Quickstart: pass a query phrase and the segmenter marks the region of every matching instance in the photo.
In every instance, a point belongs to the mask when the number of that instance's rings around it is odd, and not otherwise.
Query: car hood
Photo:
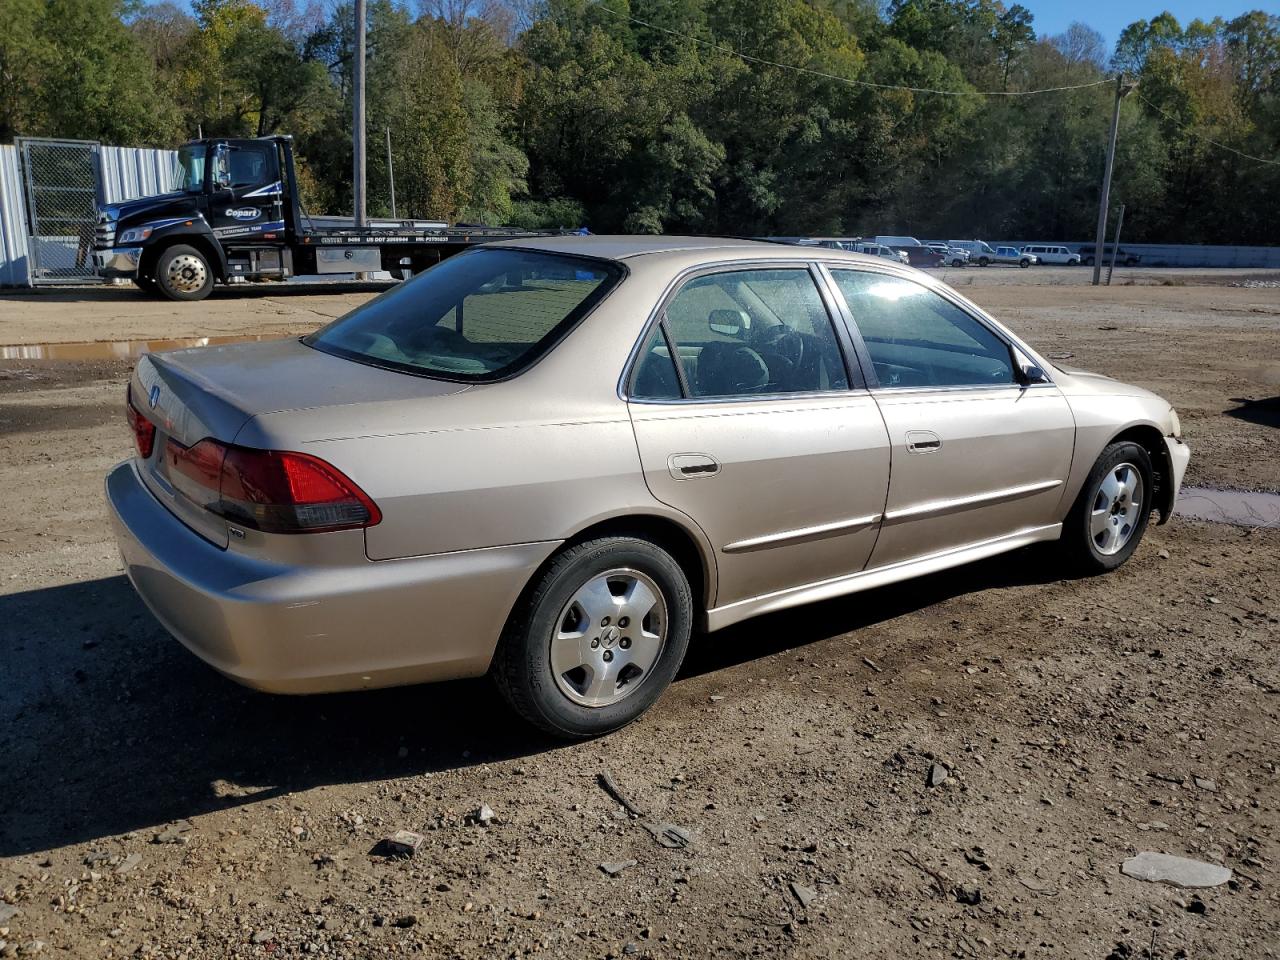
[[[139,362],[133,381],[135,396],[144,413],[150,407],[157,422],[172,424],[171,434],[188,444],[207,436],[232,442],[252,418],[285,411],[325,409],[361,404],[373,408],[382,403],[445,396],[469,389],[466,385],[393,372],[333,356],[307,346],[297,338],[203,347],[145,355]]]
[[[1101,374],[1077,368],[1053,365],[1058,374],[1054,376],[1054,380],[1065,395],[1104,395],[1147,398],[1163,401],[1158,394],[1144,388],[1129,384]]]

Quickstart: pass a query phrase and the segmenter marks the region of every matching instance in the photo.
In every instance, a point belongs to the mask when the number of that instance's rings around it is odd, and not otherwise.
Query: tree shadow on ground
[[[378,691],[305,697],[272,696],[249,691],[216,674],[183,649],[155,623],[123,576],[0,596],[0,622],[5,623],[6,682],[0,686],[0,752],[7,759],[0,794],[0,856],[21,855],[123,833],[323,785],[366,782],[487,763],[554,750],[563,745],[525,727],[484,679]],[[696,676],[866,627],[971,591],[1057,580],[1053,568],[1025,551],[958,570],[754,620],[710,636],[696,636],[680,677]]]
[[[1226,415],[1252,423],[1275,428],[1280,428],[1280,396],[1262,399],[1238,398],[1230,398],[1232,402],[1241,405],[1226,411]]]

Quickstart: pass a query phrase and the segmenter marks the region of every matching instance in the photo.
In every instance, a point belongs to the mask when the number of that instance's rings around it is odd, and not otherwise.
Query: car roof
[[[876,258],[834,248],[722,237],[648,235],[575,235],[518,238],[488,245],[496,247],[514,247],[617,260],[625,260],[640,257],[683,257],[699,253],[714,254],[714,259],[845,259],[858,262],[875,262]]]

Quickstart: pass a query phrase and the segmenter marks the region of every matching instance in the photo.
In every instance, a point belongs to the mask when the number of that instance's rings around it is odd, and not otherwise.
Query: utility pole
[[[358,229],[366,226],[366,139],[365,84],[366,10],[366,0],[354,0],[355,29],[355,43],[353,67],[353,167],[354,224]]]
[[[394,220],[397,216],[395,190],[395,182],[390,133],[389,126],[385,127],[388,176],[390,191],[390,199],[391,215]]]
[[[1100,282],[1109,204],[1109,199],[1117,140],[1121,100],[1133,89],[1124,85],[1124,74],[1119,74],[1116,79],[1116,88],[1113,115],[1111,120],[1105,168],[1101,191],[1100,204],[1096,233],[1092,285],[1097,286]]]
[[[1125,204],[1121,204],[1119,209],[1117,227],[1112,254],[1110,259],[1106,285],[1110,286],[1118,253],[1125,212]]]

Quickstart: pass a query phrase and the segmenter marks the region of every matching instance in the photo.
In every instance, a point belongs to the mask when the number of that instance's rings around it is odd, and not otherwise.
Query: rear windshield
[[[304,339],[305,344],[358,361],[406,372],[453,380],[481,382],[501,379],[521,372],[551,348],[616,285],[623,272],[618,265],[600,260],[507,248],[475,249],[450,258],[414,279],[396,287]]]

